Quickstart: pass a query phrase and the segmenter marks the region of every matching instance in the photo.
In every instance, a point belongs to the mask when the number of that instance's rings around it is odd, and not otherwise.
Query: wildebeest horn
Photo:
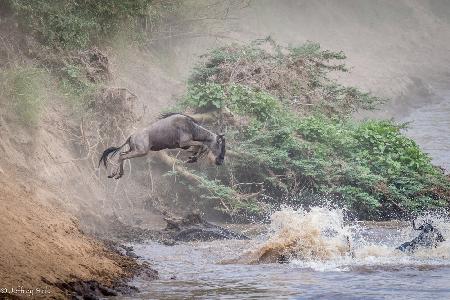
[[[223,138],[225,134],[221,133],[222,134],[218,134],[219,139],[220,138]]]

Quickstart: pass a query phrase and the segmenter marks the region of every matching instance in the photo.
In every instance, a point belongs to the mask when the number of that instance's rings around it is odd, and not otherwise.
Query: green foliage
[[[432,192],[436,190],[449,191],[450,184],[443,174],[430,164],[430,159],[417,145],[414,141],[404,136],[397,125],[387,121],[371,121],[356,123],[348,119],[343,120],[333,119],[322,116],[310,116],[305,118],[290,118],[277,123],[264,123],[254,122],[246,129],[242,130],[237,144],[231,143],[233,150],[239,153],[233,174],[240,180],[263,181],[272,198],[279,198],[287,193],[293,198],[302,193],[322,195],[326,197],[332,196],[336,201],[342,203],[361,218],[381,218],[387,214],[414,213],[421,210],[448,206],[448,195]],[[252,173],[245,170],[257,166]],[[289,116],[277,115],[282,119]],[[274,173],[278,179],[274,180]]]
[[[281,107],[276,99],[268,93],[261,91],[257,91],[245,86],[236,84],[226,85],[222,85],[214,83],[207,83],[202,85],[195,85],[189,86],[188,92],[182,104],[185,108],[189,107],[201,110],[219,109],[225,107],[225,106],[242,115],[248,114],[253,116],[260,120],[270,119],[271,115],[275,112],[281,109]]]
[[[251,201],[251,199],[246,201],[239,196],[231,187],[224,185],[218,180],[210,180],[206,177],[202,177],[202,181],[197,188],[207,191],[207,193],[201,195],[200,197],[209,201],[216,201],[217,204],[216,207],[218,210],[223,211],[231,215],[236,215],[240,213],[244,212],[248,214],[257,214],[262,212],[262,207],[255,201]]]
[[[371,120],[359,122],[351,120],[351,113],[359,109],[373,109],[381,100],[354,87],[343,86],[329,79],[327,74],[331,71],[346,71],[345,65],[331,62],[344,59],[345,55],[341,52],[322,50],[318,44],[308,43],[300,47],[284,49],[269,40],[272,52],[257,47],[261,42],[240,46],[234,45],[213,50],[199,66],[195,68],[189,83],[187,96],[182,104],[187,108],[204,111],[227,108],[234,114],[234,123],[226,124],[228,129],[227,140],[229,158],[221,176],[211,181],[204,197],[214,200],[229,199],[218,205],[232,215],[243,212],[256,214],[262,211],[254,208],[269,204],[278,206],[281,202],[302,205],[313,204],[311,199],[323,198],[342,204],[356,216],[363,219],[382,219],[448,206],[450,199],[450,183],[441,170],[433,166],[428,155],[422,151],[416,143],[402,134],[403,125],[398,125],[390,121]],[[250,203],[231,199],[237,195],[256,194],[260,195]],[[306,107],[285,99],[305,98],[309,95],[311,100]],[[261,184],[240,185],[241,181]]]
[[[92,82],[86,78],[83,67],[79,65],[75,64],[68,64],[60,69],[59,76],[60,77],[59,84],[59,88],[74,110],[78,112],[84,112],[92,105],[92,101],[94,101],[93,95],[94,95],[98,87],[97,83]]]
[[[318,112],[329,116],[336,115],[347,116],[359,109],[373,109],[384,100],[362,91],[354,87],[346,87],[333,80],[327,75],[331,72],[347,72],[347,68],[341,62],[345,57],[344,53],[326,50],[322,50],[319,44],[310,42],[298,47],[283,48],[270,38],[243,45],[233,45],[217,48],[203,56],[203,60],[196,66],[189,80],[189,85],[199,91],[198,85],[208,86],[212,84],[229,86],[234,85],[245,86],[251,90],[266,93],[281,101],[299,114]]]
[[[253,62],[259,58],[271,57],[261,49],[254,43],[247,45],[238,45],[234,44],[230,46],[227,46],[214,49],[210,52],[202,56],[204,62],[199,64],[195,67],[189,80],[190,83],[206,83],[211,81],[221,81],[218,76],[223,76],[221,66],[229,65],[246,60]],[[210,79],[215,78],[215,80]]]
[[[49,76],[43,70],[32,67],[20,67],[4,72],[2,75],[6,90],[5,96],[10,99],[9,103],[20,119],[25,125],[35,125],[39,119],[41,111],[45,103],[46,97],[46,80]]]
[[[72,48],[85,48],[92,42],[114,34],[124,26],[132,26],[137,27],[141,18],[157,18],[157,12],[150,13],[150,9],[155,1],[149,0],[112,0],[100,1],[78,0],[64,0],[60,1],[52,0],[9,0],[10,5],[17,14],[22,22],[22,26],[34,32],[42,42],[53,47]]]
[[[185,106],[191,107],[195,107],[201,109],[211,109],[215,108],[218,109],[223,107],[223,102],[225,98],[225,92],[221,85],[216,84],[212,83],[208,83],[200,86],[191,86],[184,102]]]
[[[297,57],[308,57],[317,58],[328,62],[331,60],[342,60],[347,59],[345,55],[342,51],[336,52],[328,50],[322,50],[319,43],[309,41],[302,45],[295,47],[290,47],[291,55]],[[342,64],[335,66],[334,65],[333,69],[340,69],[346,71],[345,65]]]
[[[362,159],[369,160],[371,168],[375,169],[384,176],[389,177],[395,177],[401,175],[405,167],[414,172],[421,173],[433,173],[435,169],[431,166],[429,156],[422,151],[413,140],[405,137],[400,131],[401,127],[393,125],[390,121],[368,121],[358,128],[355,135],[359,143],[366,151],[361,154]]]
[[[255,91],[245,86],[234,84],[229,86],[226,102],[228,107],[232,110],[242,115],[250,115],[261,121],[270,120],[272,116],[280,111],[281,107],[277,100],[274,97],[267,93],[262,91]]]

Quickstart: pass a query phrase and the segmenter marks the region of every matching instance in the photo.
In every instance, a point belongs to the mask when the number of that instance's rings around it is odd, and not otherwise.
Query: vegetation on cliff
[[[171,10],[178,5],[178,1],[130,0],[109,0],[105,1],[71,0],[56,1],[52,0],[7,0],[8,5],[18,16],[21,21],[20,25],[26,30],[33,33],[42,43],[52,47],[70,49],[84,49],[108,38],[125,28],[131,32],[154,23],[158,21],[163,13]]]
[[[234,44],[214,49],[205,55],[189,77],[187,94],[180,104],[182,108],[199,113],[216,113],[216,130],[226,130],[229,148],[227,164],[219,172],[188,170],[195,180],[187,184],[193,195],[199,195],[207,206],[213,205],[230,216],[263,215],[269,208],[287,204],[307,206],[312,203],[329,202],[345,206],[356,217],[367,219],[380,219],[448,206],[450,195],[450,184],[440,169],[431,165],[429,158],[414,141],[403,135],[404,125],[384,120],[354,121],[351,116],[355,111],[375,109],[384,100],[351,86],[345,86],[332,79],[330,73],[347,72],[344,53],[320,49],[320,45],[310,42],[298,47],[282,47],[269,38],[245,44]],[[7,7],[17,19],[22,30],[33,35],[40,43],[28,55],[35,60],[32,66],[14,67],[1,72],[3,94],[14,100],[12,106],[24,123],[31,124],[35,123],[44,104],[46,89],[44,82],[48,76],[55,80],[61,94],[76,108],[90,116],[82,120],[80,136],[87,153],[93,158],[97,145],[108,146],[116,139],[114,132],[123,132],[118,124],[129,124],[137,119],[124,103],[136,96],[125,88],[112,89],[107,86],[109,77],[108,58],[97,46],[121,30],[143,33],[145,28],[161,19],[165,13],[177,9],[178,1],[163,1],[141,0],[137,1],[25,0],[7,0]],[[120,116],[114,112],[127,112]]]
[[[312,203],[323,202],[334,203],[346,207],[353,216],[364,219],[383,219],[448,206],[450,198],[450,183],[441,170],[430,163],[430,158],[414,141],[403,134],[404,125],[385,120],[354,121],[351,117],[352,113],[362,109],[375,109],[383,100],[353,87],[344,86],[331,79],[329,73],[334,71],[343,72],[348,71],[342,62],[345,58],[344,53],[322,50],[317,43],[307,43],[299,47],[284,48],[276,44],[269,38],[244,45],[232,45],[215,49],[205,55],[190,77],[187,95],[181,105],[196,112],[221,111],[231,111],[233,118],[218,117],[218,128],[226,128],[229,151],[227,167],[217,175],[204,174],[204,198],[216,201],[217,208],[231,215],[263,213],[265,208],[286,204],[304,206]]]

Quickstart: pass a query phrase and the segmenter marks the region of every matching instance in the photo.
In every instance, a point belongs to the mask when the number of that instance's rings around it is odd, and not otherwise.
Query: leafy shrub
[[[398,125],[390,121],[371,120],[358,122],[351,119],[351,113],[358,109],[373,109],[381,100],[356,88],[343,86],[329,79],[327,74],[331,71],[346,71],[345,65],[330,63],[345,58],[344,53],[321,50],[318,44],[308,43],[301,47],[284,49],[269,41],[272,46],[272,52],[258,48],[259,42],[241,46],[235,45],[212,50],[195,69],[189,81],[187,97],[183,102],[184,107],[200,111],[227,108],[235,114],[234,122],[225,124],[228,129],[227,137],[229,162],[220,176],[211,179],[205,198],[217,200],[216,196],[225,192],[228,196],[220,198],[219,206],[231,214],[247,213],[256,214],[263,212],[267,204],[292,203],[296,205],[308,205],[320,198],[329,200],[347,207],[354,216],[364,219],[383,219],[448,206],[450,198],[450,183],[441,170],[433,166],[428,155],[422,151],[416,143],[402,134],[403,125]],[[234,194],[245,195],[258,195],[257,199],[249,202],[233,200]],[[300,105],[291,99],[304,99],[308,95],[312,96],[309,105]]]
[[[248,114],[254,116],[258,119],[263,120],[270,118],[270,117],[274,111],[281,109],[281,107],[276,99],[266,92],[260,91],[255,91],[247,86],[235,84],[227,85],[222,85],[214,83],[207,83],[203,85],[193,85],[189,87],[186,97],[182,103],[182,106],[194,108],[198,110],[202,110],[207,111],[213,109],[219,109],[226,106],[239,114],[243,115]]]
[[[145,18],[153,19],[158,17],[158,10],[151,11],[152,8],[161,8],[154,3],[158,1],[146,0],[109,0],[103,1],[81,0],[64,0],[60,1],[52,0],[8,0],[12,8],[18,15],[22,22],[22,26],[35,33],[43,43],[54,47],[71,48],[85,48],[92,42],[114,34],[124,26],[129,26],[138,27],[140,19]],[[167,1],[163,7],[176,5],[175,1]]]
[[[328,115],[348,115],[359,109],[372,109],[384,100],[361,91],[354,87],[346,87],[329,78],[328,74],[333,71],[346,72],[347,68],[340,61],[346,58],[342,52],[335,52],[321,49],[319,44],[310,42],[298,47],[283,48],[277,44],[272,39],[268,38],[264,40],[259,40],[246,45],[239,45],[235,44],[215,49],[203,56],[203,60],[195,67],[189,82],[191,86],[201,84],[238,85],[247,86],[253,90],[266,92],[301,114],[319,112]]]
[[[185,106],[196,107],[197,109],[210,110],[214,108],[218,109],[223,107],[223,103],[225,96],[225,92],[221,85],[216,84],[212,83],[208,83],[200,86],[191,86],[184,102]]]
[[[46,79],[47,75],[43,70],[32,67],[20,67],[13,70],[6,71],[3,75],[6,91],[5,96],[10,99],[9,103],[20,119],[25,125],[35,125],[38,121],[46,99]]]
[[[95,83],[89,81],[83,71],[84,71],[83,67],[79,65],[75,64],[68,64],[65,66],[61,67],[59,74],[60,79],[59,82],[59,88],[74,110],[81,113],[85,112],[92,104],[94,100],[94,95],[98,87]]]

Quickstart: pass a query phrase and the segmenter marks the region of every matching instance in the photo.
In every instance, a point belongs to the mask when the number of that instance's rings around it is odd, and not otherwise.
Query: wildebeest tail
[[[122,145],[118,147],[110,147],[103,151],[102,156],[101,155],[98,166],[99,168],[102,162],[103,161],[105,168],[107,167],[106,162],[107,164],[107,159],[110,154],[113,156],[123,147],[127,144],[129,143],[131,137],[129,137],[126,142]]]

